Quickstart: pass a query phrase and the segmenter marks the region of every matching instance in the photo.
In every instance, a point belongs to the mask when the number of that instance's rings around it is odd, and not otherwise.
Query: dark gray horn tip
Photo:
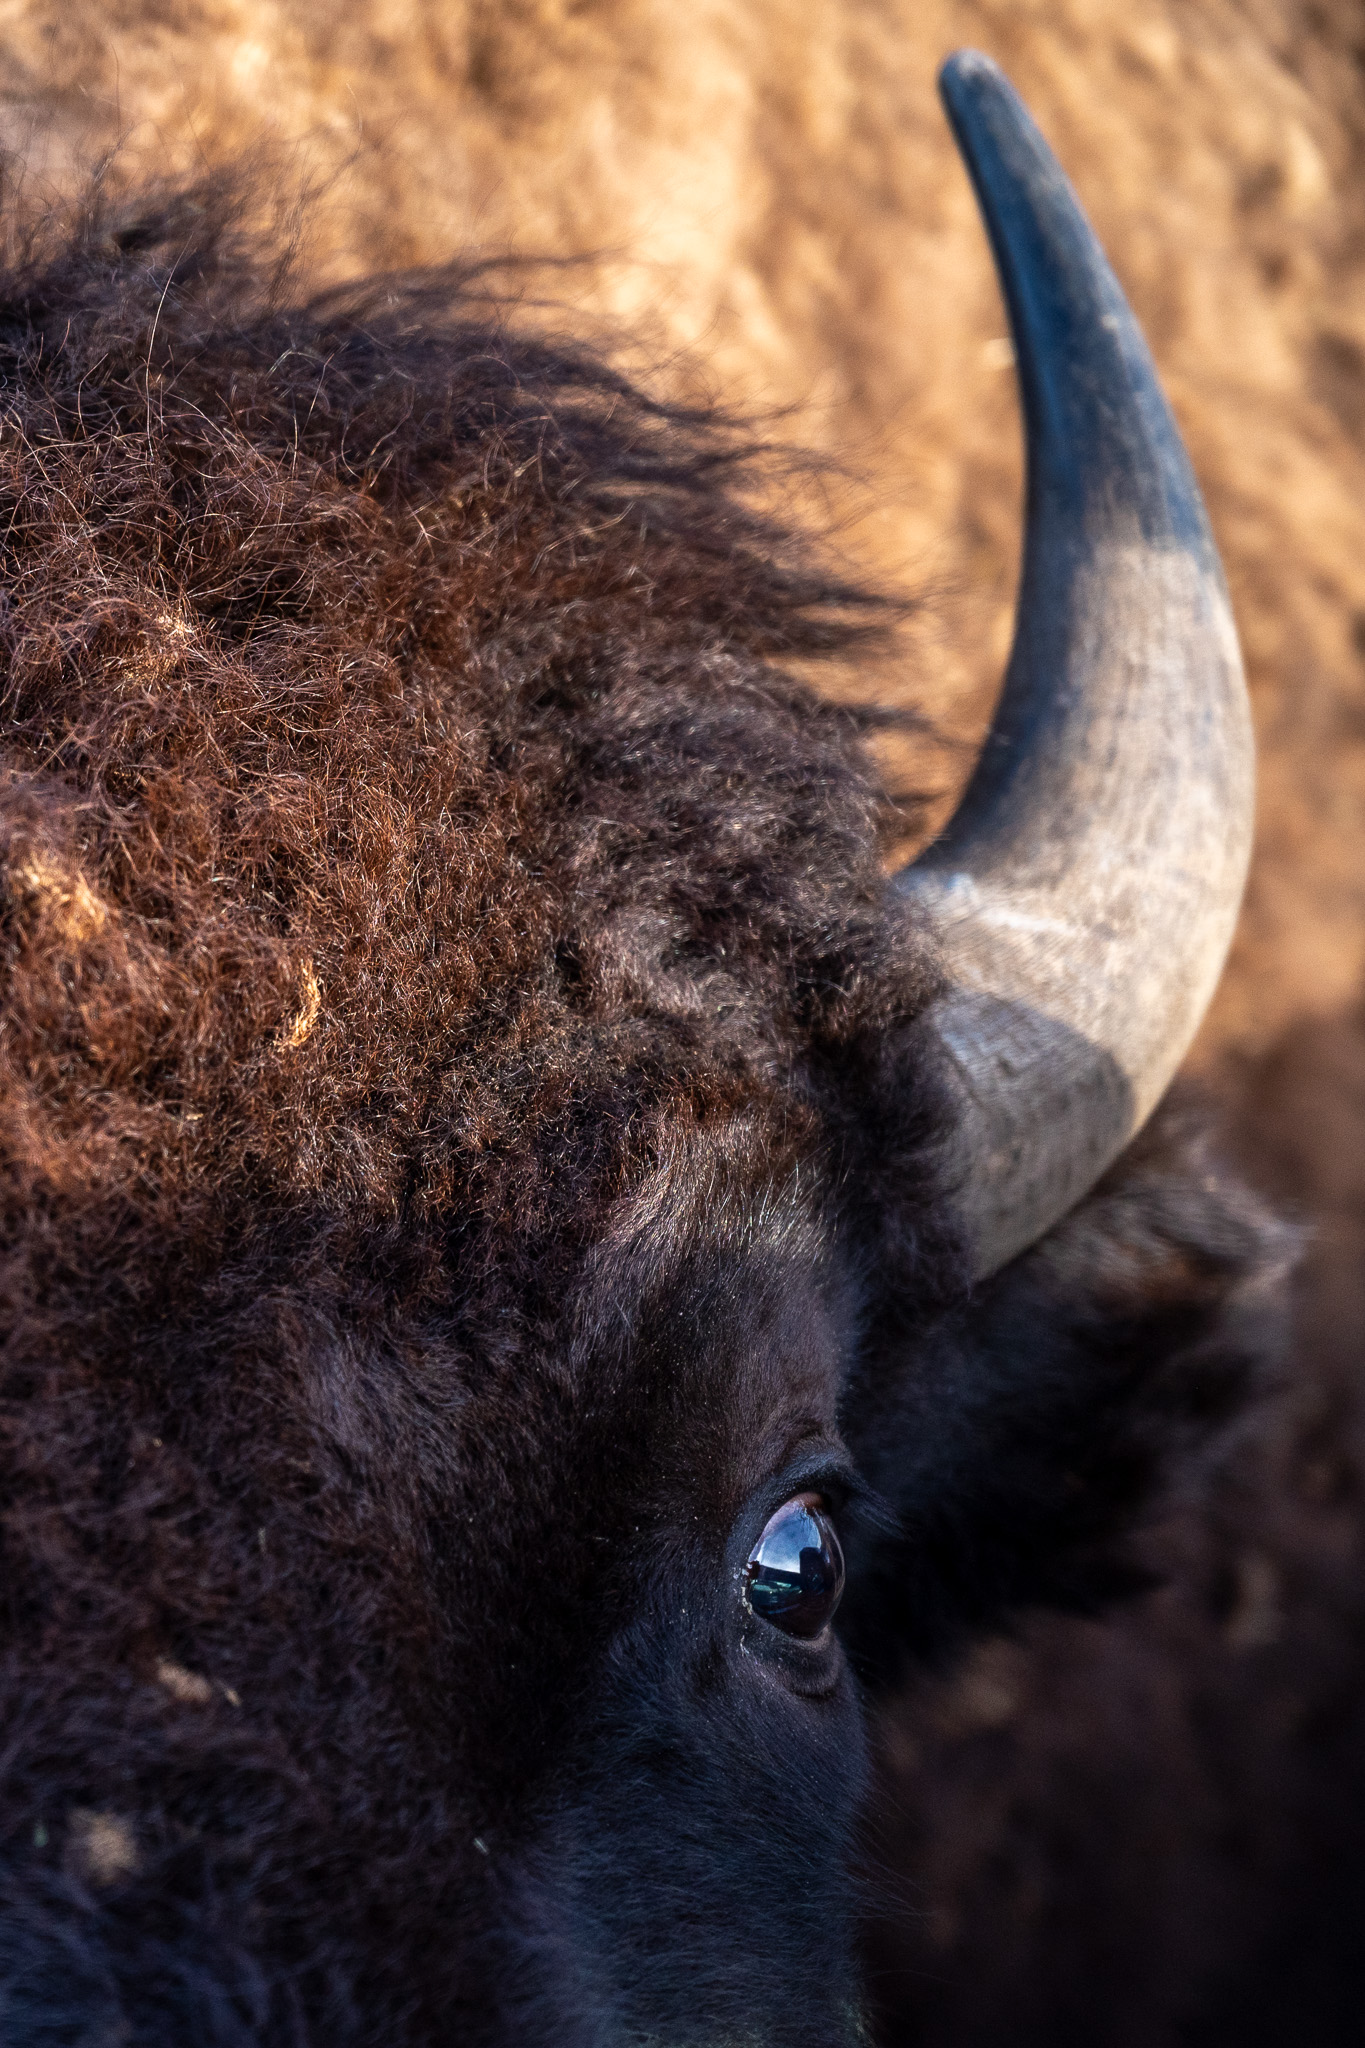
[[[965,46],[947,56],[940,68],[939,77],[940,88],[946,100],[962,84],[969,85],[976,80],[987,79],[1002,86],[1008,91],[1014,91],[997,63],[985,53],[969,46]]]
[[[1031,493],[1046,494],[1082,522],[1123,515],[1144,539],[1181,546],[1220,573],[1197,486],[1143,335],[1072,188],[1016,90],[993,60],[972,49],[950,56],[940,72],[940,91],[987,228],[1015,343],[1028,440]]]

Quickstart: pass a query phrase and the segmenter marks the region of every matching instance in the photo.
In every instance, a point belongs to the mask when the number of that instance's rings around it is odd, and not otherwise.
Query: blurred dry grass
[[[88,163],[118,145],[116,177],[188,169],[272,145],[289,175],[324,185],[313,214],[317,264],[333,273],[442,259],[468,249],[588,257],[551,287],[581,325],[631,337],[639,359],[676,386],[701,378],[733,404],[792,409],[783,431],[838,456],[863,481],[833,494],[847,549],[881,575],[927,591],[905,684],[966,739],[981,731],[1009,636],[1020,467],[1013,387],[985,247],[933,93],[937,60],[966,41],[1002,59],[1068,166],[1147,328],[1204,481],[1243,631],[1264,753],[1259,851],[1242,933],[1200,1053],[1260,1053],[1302,1014],[1329,1015],[1352,1002],[1365,966],[1365,176],[1365,12],[1346,0],[744,0],[192,0],[10,0],[0,7],[0,136],[29,192],[72,189]],[[952,755],[934,767],[946,793],[966,764]]]

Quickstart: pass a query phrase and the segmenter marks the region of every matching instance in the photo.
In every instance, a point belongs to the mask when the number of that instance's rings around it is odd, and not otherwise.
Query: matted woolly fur
[[[1177,1132],[973,1304],[935,1161],[946,1113],[923,1013],[938,983],[931,941],[885,896],[877,832],[886,801],[851,712],[826,706],[787,667],[869,644],[895,614],[749,508],[750,443],[720,415],[658,406],[585,351],[526,338],[498,316],[487,277],[392,279],[299,305],[210,193],[121,221],[91,216],[34,249],[0,284],[0,784],[4,1642],[0,1694],[6,1872],[0,1920],[0,2032],[29,2043],[501,2040],[485,1984],[488,1844],[510,1842],[590,1713],[588,1681],[636,1595],[632,1543],[679,1469],[720,1472],[746,1393],[713,1356],[736,1246],[816,1272],[848,1339],[843,1424],[884,1504],[850,1539],[849,1642],[867,1685],[1030,1599],[1082,1606],[1133,1581],[1114,1537],[1172,1451],[1235,1408],[1264,1345],[1263,1302],[1284,1245],[1265,1215]],[[517,1940],[531,1977],[515,2039],[553,2039],[563,1933],[526,1873]],[[762,1973],[724,1979],[684,1943],[654,2012],[722,1995],[740,2030],[765,2024]],[[687,1345],[616,1324],[615,1271],[691,1313]],[[585,1962],[567,2040],[589,2039],[605,1994]],[[837,1883],[846,1845],[833,1821],[817,1857]],[[722,1832],[720,1793],[706,1790],[697,1826]],[[791,1856],[791,1828],[773,1818],[771,1855]],[[608,1850],[581,1866],[609,1894]]]

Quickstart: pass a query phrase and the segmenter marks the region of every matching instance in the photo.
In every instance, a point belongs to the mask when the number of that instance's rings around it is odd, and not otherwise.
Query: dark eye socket
[[[744,1591],[749,1607],[758,1616],[789,1635],[809,1640],[821,1634],[834,1614],[844,1586],[844,1562],[838,1539],[817,1495],[803,1494],[785,1503],[768,1521],[744,1569]]]

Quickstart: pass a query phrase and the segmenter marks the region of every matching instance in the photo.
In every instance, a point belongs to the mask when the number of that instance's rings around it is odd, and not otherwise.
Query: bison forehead
[[[307,1419],[298,1463],[354,1516],[421,1557],[432,1617],[426,1688],[443,1702],[466,1785],[488,1823],[492,1807],[524,1801],[632,1629],[690,1630],[699,1648],[731,1629],[736,1596],[732,1537],[746,1507],[800,1457],[807,1466],[840,1463],[835,1411],[856,1329],[857,1287],[816,1205],[814,1170],[772,1181],[773,1134],[752,1116],[707,1129],[671,1130],[653,1167],[610,1208],[606,1226],[572,1272],[508,1298],[497,1321],[451,1313],[436,1342],[340,1341],[311,1329],[297,1360]]]

